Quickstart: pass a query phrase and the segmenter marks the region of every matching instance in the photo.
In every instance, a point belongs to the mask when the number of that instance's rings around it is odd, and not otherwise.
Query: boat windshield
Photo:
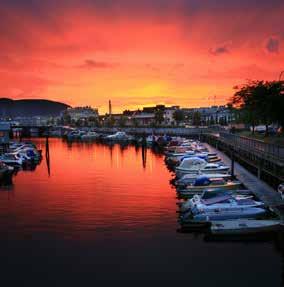
[[[186,158],[181,162],[180,167],[183,168],[189,168],[193,166],[197,167],[198,166],[205,165],[206,163],[206,161],[197,157],[192,157],[190,158]]]
[[[202,193],[201,199],[209,199],[220,196],[228,195],[228,193],[224,191],[220,190],[207,190],[205,191],[204,191],[203,195]]]

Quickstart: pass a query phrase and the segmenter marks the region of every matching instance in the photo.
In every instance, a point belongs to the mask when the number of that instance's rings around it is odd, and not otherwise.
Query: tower
[[[109,100],[109,115],[112,115],[112,109],[111,100]]]

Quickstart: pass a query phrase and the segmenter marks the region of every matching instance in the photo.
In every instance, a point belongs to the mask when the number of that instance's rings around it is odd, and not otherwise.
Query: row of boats
[[[173,171],[175,176],[172,182],[174,184],[178,199],[178,221],[183,230],[202,229],[208,230],[213,234],[245,234],[263,232],[274,230],[278,230],[282,228],[282,223],[275,213],[261,201],[255,197],[252,191],[245,189],[242,183],[230,174],[230,168],[223,163],[216,153],[210,152],[201,142],[182,138],[173,138],[164,149],[165,157],[165,161],[169,169]]]
[[[10,142],[8,146],[4,152],[0,155],[0,183],[10,183],[12,179],[13,174],[21,168],[25,168],[29,166],[34,166],[38,164],[41,160],[42,154],[41,150],[38,150],[34,143],[28,142]]]
[[[67,140],[72,141],[78,140],[83,141],[89,141],[102,140],[108,142],[134,142],[143,144],[147,144],[149,146],[156,145],[163,146],[168,143],[169,140],[171,140],[171,137],[164,135],[165,136],[151,135],[147,136],[143,135],[139,136],[130,135],[123,131],[118,130],[111,134],[99,133],[94,130],[90,129],[76,129],[66,133],[64,136]]]
[[[67,140],[71,141],[73,140],[90,141],[100,139],[100,140],[115,141],[132,141],[136,138],[130,135],[129,135],[122,131],[118,131],[113,134],[107,135],[109,134],[103,134],[90,130],[76,130],[69,132],[66,136]]]

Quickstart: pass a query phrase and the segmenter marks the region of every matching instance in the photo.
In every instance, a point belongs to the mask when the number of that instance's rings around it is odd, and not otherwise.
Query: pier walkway
[[[281,199],[281,197],[277,191],[251,173],[237,162],[234,162],[234,175],[266,205],[270,207],[279,215],[282,220],[284,220],[284,200]],[[204,144],[210,152],[216,152],[221,159],[226,165],[231,166],[231,159],[226,155],[208,144]]]

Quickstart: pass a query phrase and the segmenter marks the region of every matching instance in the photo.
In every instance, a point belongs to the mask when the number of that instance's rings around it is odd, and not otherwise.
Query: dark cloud
[[[95,61],[91,59],[86,59],[84,63],[82,65],[74,66],[78,68],[89,69],[96,69],[113,68],[115,66],[114,64],[105,62],[97,61]]]
[[[276,8],[283,4],[283,0],[249,0],[251,1],[243,0],[202,0],[204,1],[196,0],[147,0],[140,1],[126,0],[115,1],[111,0],[32,0],[1,0],[1,7],[15,8],[29,11],[33,14],[41,17],[45,14],[51,15],[60,13],[62,8],[79,7],[85,7],[102,12],[106,11],[108,13],[117,14],[132,13],[127,16],[135,15],[143,13],[148,14],[161,14],[170,12],[174,14],[177,10],[190,14],[190,13],[202,10],[217,10],[248,9],[252,8],[257,9],[263,9]]]
[[[219,46],[214,48],[210,50],[210,53],[216,56],[229,53],[230,52],[228,47],[226,46],[228,45],[221,45],[223,46]]]
[[[270,53],[277,53],[279,52],[279,48],[280,44],[278,39],[272,37],[268,39],[266,43],[266,50]]]

